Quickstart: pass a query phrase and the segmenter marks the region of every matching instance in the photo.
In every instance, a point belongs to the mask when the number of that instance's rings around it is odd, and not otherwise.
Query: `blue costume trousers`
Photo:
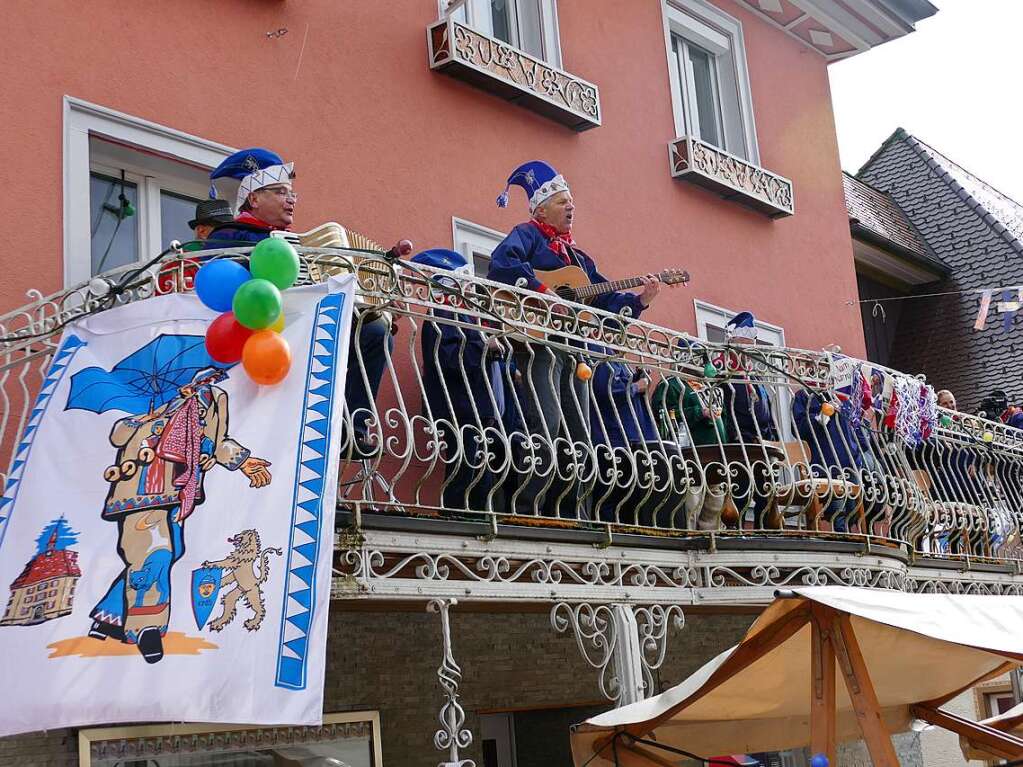
[[[387,355],[394,349],[394,339],[390,332],[390,324],[384,316],[379,316],[371,320],[356,321],[353,325],[345,392],[345,400],[353,418],[355,431],[364,436],[367,432],[367,425],[375,412],[374,403],[386,365]],[[368,389],[362,372],[369,383]]]
[[[145,628],[156,627],[165,635],[169,623],[171,591],[171,568],[184,554],[183,523],[176,520],[180,507],[176,506],[171,508],[158,508],[126,514],[118,519],[118,552],[126,565],[90,614],[93,620],[123,629],[127,643],[135,643],[140,632]]]

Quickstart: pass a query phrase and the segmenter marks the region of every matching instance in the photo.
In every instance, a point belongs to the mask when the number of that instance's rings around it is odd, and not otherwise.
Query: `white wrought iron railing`
[[[463,275],[433,271],[364,251],[300,248],[303,281],[321,280],[331,273],[356,272],[360,307],[353,327],[338,504],[354,512],[357,524],[369,513],[504,525],[596,530],[654,536],[745,536],[816,540],[833,537],[904,548],[915,556],[1000,563],[1021,561],[1020,530],[1023,519],[1023,432],[995,421],[936,408],[921,379],[830,352],[707,342],[626,316],[607,314],[563,299]],[[205,258],[247,258],[248,248],[170,254],[144,272],[129,266],[48,297],[32,291],[29,304],[0,317],[0,441],[4,466],[28,419],[32,402],[65,323],[90,312],[190,287],[194,272]]]

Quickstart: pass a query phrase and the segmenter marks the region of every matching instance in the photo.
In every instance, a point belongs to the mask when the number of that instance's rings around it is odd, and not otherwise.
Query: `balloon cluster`
[[[223,259],[210,261],[200,268],[195,278],[195,292],[207,307],[223,313],[207,328],[205,346],[211,357],[220,363],[235,363],[240,360],[249,377],[258,384],[273,385],[284,379],[291,366],[291,353],[287,342],[280,334],[284,327],[281,291],[292,286],[298,277],[299,259],[294,247],[283,239],[269,238],[259,242],[252,251],[248,269],[234,261]]]

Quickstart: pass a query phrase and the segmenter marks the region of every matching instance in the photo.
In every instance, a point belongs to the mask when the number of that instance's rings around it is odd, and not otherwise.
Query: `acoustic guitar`
[[[579,266],[566,266],[553,270],[534,270],[538,280],[563,299],[581,303],[586,303],[603,294],[625,290],[642,285],[644,277],[638,277],[601,283],[591,283],[588,274]],[[655,274],[663,284],[688,284],[690,276],[687,271],[674,268],[669,268]]]
[[[583,269],[577,266],[565,266],[554,270],[534,270],[537,279],[560,298],[577,303],[588,303],[597,297],[605,294],[629,289],[642,285],[645,277],[637,277],[600,283],[591,283],[589,276]],[[661,282],[668,285],[677,284],[687,285],[691,278],[687,271],[675,268],[668,268],[655,274]],[[544,331],[526,330],[527,335],[537,338],[543,338],[548,334]],[[499,300],[514,300],[510,294],[499,291],[494,297]],[[593,316],[587,312],[579,312],[579,319],[584,322],[589,321]]]

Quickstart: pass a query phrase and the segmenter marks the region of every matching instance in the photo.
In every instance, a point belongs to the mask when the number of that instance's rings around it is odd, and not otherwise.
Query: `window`
[[[188,241],[194,236],[187,222],[194,217],[195,204],[208,196],[208,168],[149,155],[143,150],[125,146],[94,135],[89,138],[90,171],[91,275],[151,258],[167,247],[172,240]]]
[[[208,195],[208,172],[234,149],[66,96],[64,102],[64,270],[67,287],[85,281],[100,272],[153,258],[175,239],[183,241],[192,238],[187,223],[193,216],[195,203]]]
[[[680,136],[692,136],[756,164],[759,160],[741,25],[738,21],[702,0],[663,0],[664,22],[676,134]]]
[[[699,338],[714,343],[724,343],[727,339],[725,327],[729,319],[735,316],[738,312],[695,300],[697,331]],[[783,441],[791,441],[793,437],[790,413],[791,413],[792,394],[786,382],[781,380],[772,387],[772,406],[776,426]],[[757,320],[755,324],[757,329],[757,346],[785,346],[784,331],[782,327]]]
[[[441,16],[452,14],[454,18],[484,34],[504,41],[556,67],[561,67],[561,59],[557,19],[556,0],[450,0],[439,0]]]
[[[726,339],[725,327],[729,319],[735,316],[738,312],[716,306],[699,300],[695,300],[698,337],[714,343],[723,343]],[[784,330],[779,326],[757,320],[755,324],[757,329],[757,344],[768,346],[785,346]]]
[[[989,692],[984,692],[984,702],[987,715],[983,718],[997,716],[1005,713],[1015,706],[1016,702],[1011,689],[1003,691]]]
[[[505,237],[504,233],[456,217],[452,217],[453,249],[463,255],[474,267],[474,272],[476,276],[485,278],[489,270],[490,256],[493,251]]]

